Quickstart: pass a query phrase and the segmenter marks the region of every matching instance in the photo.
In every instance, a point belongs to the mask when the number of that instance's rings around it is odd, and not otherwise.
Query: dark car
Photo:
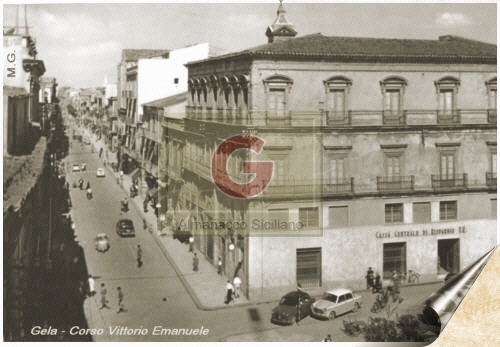
[[[300,313],[299,320],[304,318],[311,314],[311,305],[315,299],[310,296],[307,292],[300,290],[296,290],[288,293],[281,298],[279,305],[272,310],[271,322],[277,324],[293,324],[296,320],[297,308],[299,301],[301,302],[299,311]]]
[[[121,219],[117,222],[116,227],[116,231],[119,236],[124,237],[135,237],[135,229],[132,220],[128,219]]]

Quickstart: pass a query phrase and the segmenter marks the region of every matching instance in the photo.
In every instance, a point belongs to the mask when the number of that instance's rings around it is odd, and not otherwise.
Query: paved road
[[[198,310],[172,267],[150,234],[142,229],[142,221],[139,211],[131,204],[127,217],[133,220],[138,235],[134,238],[121,238],[115,232],[116,221],[120,218],[120,201],[126,195],[109,170],[105,178],[97,178],[95,174],[97,167],[103,167],[96,154],[90,151],[90,146],[81,146],[76,140],[72,145],[71,152],[67,159],[69,171],[72,163],[87,162],[86,172],[70,172],[68,176],[70,183],[81,178],[90,182],[94,195],[93,199],[87,200],[85,192],[71,187],[71,196],[73,204],[72,214],[76,225],[76,233],[79,241],[84,250],[88,271],[96,279],[96,288],[99,293],[100,283],[106,283],[110,308],[99,310],[100,300],[99,294],[85,301],[85,310],[89,327],[102,330],[102,334],[92,336],[93,340],[101,342],[110,341],[246,341],[320,341],[329,333],[338,341],[359,341],[360,337],[352,338],[345,335],[341,330],[343,319],[367,318],[372,299],[371,294],[366,293],[365,304],[358,313],[340,317],[333,321],[322,321],[309,317],[305,318],[299,325],[285,327],[273,325],[269,322],[271,310],[276,303],[254,305],[247,307],[230,307],[226,309],[209,311]],[[155,326],[170,329],[208,329],[207,335],[187,335],[153,335]],[[435,285],[402,289],[402,294],[410,296],[416,302],[439,286]],[[111,246],[110,250],[103,254],[96,251],[94,247],[94,238],[100,231],[108,234]],[[117,313],[117,286],[121,287],[125,296],[124,305],[127,311],[122,313]],[[111,329],[125,327],[131,329],[145,329],[130,335],[111,333]],[[143,266],[138,269],[136,259],[136,248],[139,243],[143,249]],[[224,295],[221,287],[221,292],[213,295]]]

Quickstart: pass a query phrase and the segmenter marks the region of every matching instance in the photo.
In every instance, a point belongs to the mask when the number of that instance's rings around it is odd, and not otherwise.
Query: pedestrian
[[[302,301],[301,297],[299,297],[297,302],[296,309],[296,313],[295,317],[296,319],[296,323],[298,326],[301,319],[301,317]]]
[[[146,231],[148,227],[148,224],[145,218],[143,218],[143,230]]]
[[[95,291],[95,282],[91,274],[89,274],[88,278],[89,296],[90,297],[94,296],[96,292]]]
[[[326,335],[328,336],[322,341],[325,342],[332,342],[332,339],[331,334]]]
[[[373,290],[374,293],[380,292],[382,288],[381,281],[381,277],[379,273],[377,272],[375,276],[375,278]]]
[[[366,281],[367,289],[371,289],[373,286],[374,273],[372,267],[369,267],[367,273],[365,277],[366,277]]]
[[[226,284],[226,295],[225,304],[229,304],[233,300],[233,296],[234,288],[230,281],[228,280]]]
[[[88,181],[86,186],[86,190],[90,189],[91,188],[90,183],[90,181]]]
[[[142,258],[142,249],[140,245],[137,245],[137,264],[139,268],[142,267],[143,263]]]
[[[222,261],[221,257],[218,258],[217,269],[217,273],[220,275],[222,275]]]
[[[193,271],[196,272],[199,270],[199,259],[196,252],[195,254],[194,252],[193,261]]]
[[[233,279],[234,290],[234,294],[235,298],[239,298],[240,296],[240,292],[241,284],[242,282],[240,278],[236,275]]]
[[[101,147],[99,151],[99,158],[101,158],[103,152],[103,148]]]
[[[123,300],[124,296],[123,291],[122,292],[121,287],[117,287],[118,303],[118,309],[117,313],[123,312],[127,311],[124,308],[123,304]]]
[[[394,270],[392,274],[392,278],[394,285],[394,293],[396,296],[400,294],[400,273],[399,275],[398,271]]]
[[[101,306],[99,309],[107,308],[110,309],[110,308],[107,304],[107,300],[106,296],[107,294],[107,290],[104,283],[101,283],[101,292],[100,290],[101,298]]]

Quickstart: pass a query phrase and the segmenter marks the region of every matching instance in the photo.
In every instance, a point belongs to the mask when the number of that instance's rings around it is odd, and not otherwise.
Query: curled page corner
[[[438,327],[441,332],[449,321],[472,286],[478,277],[491,256],[498,246],[497,246],[445,282],[443,286],[422,301],[422,318],[425,323]]]

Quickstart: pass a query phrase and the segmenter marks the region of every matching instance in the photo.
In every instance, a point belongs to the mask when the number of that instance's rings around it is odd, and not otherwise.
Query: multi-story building
[[[442,273],[458,271],[496,246],[496,45],[449,35],[432,40],[332,37],[317,34],[298,37],[281,4],[275,22],[267,30],[268,44],[187,64],[189,74],[188,103],[184,123],[167,119],[165,127],[168,177],[167,194],[169,205],[165,218],[174,230],[184,228],[193,235],[196,247],[215,265],[220,256],[229,279],[238,272],[249,298],[274,297],[299,283],[313,292],[337,285],[364,288],[366,271],[369,266],[386,278],[394,271],[420,273],[420,282],[435,281]],[[272,162],[272,180],[249,188],[240,186],[254,179],[243,163],[250,160]],[[261,148],[252,147],[254,151],[233,149],[250,148],[254,136],[265,142]]]
[[[145,116],[143,106],[150,102],[186,92],[187,88],[187,68],[183,65],[190,61],[205,59],[209,56],[209,43],[202,43],[175,50],[123,50],[122,55],[122,61],[119,66],[118,95],[119,103],[125,110],[125,117],[126,121],[125,132],[122,143],[126,160],[121,160],[123,172],[132,172],[132,179],[142,181],[141,186],[145,188],[139,191],[145,198],[150,190],[157,187],[158,171],[159,136],[157,131],[159,127],[155,117]]]

